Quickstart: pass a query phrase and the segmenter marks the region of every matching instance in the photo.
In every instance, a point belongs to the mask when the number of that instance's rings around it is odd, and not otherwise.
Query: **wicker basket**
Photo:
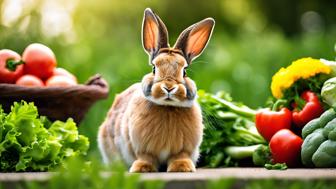
[[[65,121],[69,117],[73,118],[75,122],[79,124],[91,106],[98,100],[102,99],[107,98],[109,90],[107,82],[99,75],[95,75],[88,80],[85,85],[80,85],[69,87],[27,87],[10,84],[0,84],[0,103],[5,111],[5,112],[9,112],[11,106],[15,101],[19,101],[24,100],[28,102],[33,102],[38,108],[39,114],[46,116],[51,120],[61,120]]]

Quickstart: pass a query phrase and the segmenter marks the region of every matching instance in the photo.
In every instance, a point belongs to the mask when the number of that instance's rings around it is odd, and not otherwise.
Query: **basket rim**
[[[12,84],[0,83],[0,97],[16,97],[31,96],[35,95],[40,97],[45,96],[53,97],[51,96],[70,95],[76,93],[80,95],[91,97],[96,99],[107,98],[109,92],[109,88],[107,82],[99,75],[95,75],[88,80],[85,84],[79,84],[74,86],[60,87],[35,87],[23,86]]]

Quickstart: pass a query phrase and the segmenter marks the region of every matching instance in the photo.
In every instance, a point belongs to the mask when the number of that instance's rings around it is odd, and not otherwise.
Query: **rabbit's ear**
[[[181,49],[186,57],[188,64],[194,59],[200,55],[206,46],[211,36],[214,26],[215,22],[214,19],[210,18],[206,18],[206,19],[192,25],[183,31],[178,38],[174,46],[174,48]]]
[[[143,46],[147,53],[153,57],[158,51],[160,48],[164,48],[168,47],[168,34],[166,26],[164,24],[160,18],[149,8],[148,8],[146,9],[145,9],[143,22],[142,29],[142,40]]]

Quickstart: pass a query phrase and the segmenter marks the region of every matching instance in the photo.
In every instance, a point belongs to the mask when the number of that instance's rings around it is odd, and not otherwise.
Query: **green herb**
[[[253,146],[259,144],[263,144],[266,142],[263,138],[257,131],[254,122],[256,111],[240,103],[233,102],[229,94],[222,91],[214,95],[200,90],[198,93],[198,100],[202,108],[205,128],[204,131],[204,135],[200,150],[201,153],[200,166],[214,167],[231,166],[238,166],[241,158],[235,158],[238,157],[251,157],[252,153],[246,156],[246,149],[251,149],[254,147],[241,149],[239,147]]]
[[[271,163],[271,153],[268,145],[260,145],[254,152],[252,157],[254,165],[259,166],[265,166],[263,165],[267,164]]]
[[[5,114],[2,108],[0,106],[0,171],[10,172],[11,171],[47,171],[63,164],[63,161],[67,158],[85,155],[89,146],[88,138],[78,134],[77,128],[75,122],[70,118],[65,122],[57,121],[52,123],[45,117],[39,117],[37,107],[32,103],[27,103],[23,101],[19,103],[14,103],[9,114]]]
[[[265,164],[265,168],[269,170],[286,170],[288,168],[286,164],[287,163],[282,163],[270,164],[266,163],[268,164]]]

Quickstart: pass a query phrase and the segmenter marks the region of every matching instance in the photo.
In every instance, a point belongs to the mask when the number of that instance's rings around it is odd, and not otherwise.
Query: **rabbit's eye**
[[[153,66],[152,71],[153,74],[155,74],[155,66]]]
[[[186,68],[184,68],[183,73],[183,77],[186,77],[187,73],[186,72]]]

